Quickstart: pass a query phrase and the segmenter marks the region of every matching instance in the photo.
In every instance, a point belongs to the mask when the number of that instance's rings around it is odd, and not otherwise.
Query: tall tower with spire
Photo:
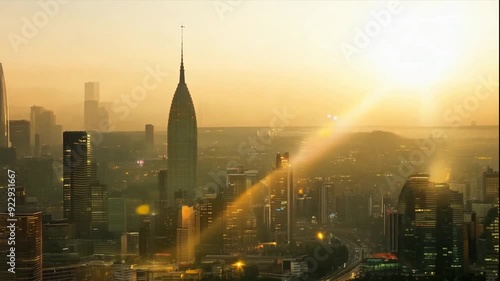
[[[197,121],[193,102],[185,81],[183,58],[183,30],[184,26],[181,26],[181,55],[180,76],[178,85],[174,95],[170,109],[168,124],[167,138],[168,173],[167,186],[167,206],[174,207],[183,204],[187,204],[194,199],[197,182]]]
[[[5,148],[9,147],[9,125],[8,114],[7,99],[5,82],[3,70],[1,62],[0,64],[0,148]]]

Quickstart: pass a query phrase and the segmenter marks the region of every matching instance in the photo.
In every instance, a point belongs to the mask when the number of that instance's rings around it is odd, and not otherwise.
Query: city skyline
[[[126,118],[116,107],[115,130],[139,130],[149,123],[165,128],[168,113],[159,105],[168,103],[172,98],[170,89],[175,86],[175,63],[178,46],[179,25],[186,24],[186,52],[189,56],[189,67],[186,71],[193,81],[192,92],[200,93],[194,102],[200,127],[267,126],[275,111],[286,107],[288,112],[297,116],[288,126],[321,126],[328,121],[327,115],[337,116],[337,123],[361,126],[428,126],[455,125],[459,116],[459,125],[497,125],[498,95],[490,95],[471,110],[465,109],[465,114],[460,114],[454,106],[463,106],[481,84],[485,95],[497,81],[490,81],[498,73],[498,38],[497,34],[498,2],[464,3],[402,3],[381,2],[359,3],[287,2],[283,4],[240,1],[229,8],[224,1],[177,3],[126,2],[116,7],[109,3],[70,2],[58,5],[56,14],[31,38],[23,37],[24,17],[27,21],[38,11],[44,11],[38,3],[0,4],[8,13],[0,21],[7,27],[5,39],[0,41],[0,51],[8,55],[1,58],[8,76],[10,120],[26,119],[31,105],[47,106],[47,100],[58,100],[49,106],[62,120],[64,130],[83,130],[79,122],[83,115],[83,84],[88,81],[100,82],[101,100],[122,105],[121,95],[128,95],[152,73],[155,78],[145,97],[132,105]],[[368,37],[367,46],[359,47],[355,41],[357,35],[374,23],[379,25],[380,31]],[[232,109],[224,112],[217,110],[221,99],[234,97]],[[372,101],[354,118],[351,113],[358,110],[361,99]],[[64,45],[65,52],[59,52],[52,48],[54,41]],[[119,33],[109,36],[113,31],[127,29],[126,37]],[[148,22],[132,14],[148,14]],[[82,25],[88,17],[96,18],[95,22]],[[409,108],[419,112],[410,116],[405,113]],[[31,68],[45,75],[33,75]],[[112,6],[113,15],[105,14]],[[172,10],[180,11],[173,16]]]
[[[121,280],[251,281],[295,280],[499,281],[499,125],[498,2],[400,1],[253,1],[231,0],[195,1],[98,1],[39,0],[0,3],[5,38],[0,43],[0,81],[0,195],[0,262],[0,279],[104,281]]]

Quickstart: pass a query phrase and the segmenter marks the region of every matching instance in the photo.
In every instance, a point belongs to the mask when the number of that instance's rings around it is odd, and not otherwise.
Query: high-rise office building
[[[56,119],[55,114],[52,112],[54,111],[46,110],[39,115],[37,120],[38,132],[40,136],[42,142],[42,146],[45,145],[51,145],[54,138],[53,136],[55,132],[54,127],[56,124]]]
[[[462,274],[465,269],[465,263],[468,259],[468,255],[465,238],[464,210],[463,199],[463,194],[450,189],[448,184],[436,184],[434,186],[438,193],[437,207],[436,212],[436,246],[437,250],[436,265],[436,269],[437,273],[448,273],[455,272],[455,274]]]
[[[167,204],[167,184],[168,170],[160,170],[158,173],[158,185],[159,197],[158,208],[159,212],[157,228],[156,227],[157,232],[157,236],[164,236],[167,228],[168,207]]]
[[[97,130],[99,127],[99,123],[100,115],[99,104],[100,88],[98,82],[86,82],[84,86],[84,93],[85,97],[84,102],[84,127],[86,131]]]
[[[141,224],[139,232],[139,255],[143,258],[150,258],[152,255],[152,250],[154,249],[151,249],[152,244],[151,237],[151,223],[149,220],[145,220],[141,222]]]
[[[10,129],[10,136],[11,146],[16,148],[16,152],[18,156],[27,156],[31,155],[30,148],[30,122],[26,120],[11,120],[9,125]]]
[[[294,208],[293,204],[295,200],[295,194],[293,186],[293,175],[288,152],[282,153],[284,154],[278,153],[276,157],[276,165],[275,169],[270,176],[270,198],[271,226],[271,239],[278,243],[291,243],[293,238],[294,214]]]
[[[484,225],[484,231],[481,236],[479,240],[480,247],[480,252],[479,254],[481,263],[485,266],[486,272],[486,280],[498,280],[499,276],[499,256],[500,250],[499,241],[500,237],[499,230],[499,213],[498,202],[489,210],[483,221]]]
[[[401,191],[398,204],[398,213],[400,218],[399,227],[398,255],[400,261],[406,270],[411,271],[418,275],[439,275],[455,273],[460,275],[464,269],[464,259],[468,256],[465,252],[463,194],[450,190],[449,184],[436,184],[429,181],[429,175],[423,174],[417,174],[409,177]]]
[[[104,185],[96,183],[91,184],[91,234],[91,238],[106,239],[108,232],[108,198],[107,187]]]
[[[489,167],[488,167],[486,171],[483,172],[483,196],[484,200],[482,200],[486,203],[490,203],[494,204],[498,202],[499,198],[499,172],[497,171],[493,171],[493,169]]]
[[[151,124],[146,124],[145,127],[145,149],[146,157],[149,158],[154,158],[155,154],[154,137],[154,126]]]
[[[242,168],[228,169],[227,174],[226,186],[223,192],[224,204],[224,226],[223,230],[224,252],[228,254],[239,252],[241,249],[241,237],[242,227],[241,222],[243,218],[242,214],[243,210],[238,201],[239,197],[244,195],[246,187],[245,182],[245,176]]]
[[[194,262],[195,256],[195,248],[197,243],[196,230],[195,211],[193,206],[187,206],[185,205],[181,207],[181,211],[179,215],[179,226],[177,230],[177,263],[190,263]]]
[[[183,58],[183,48],[181,43],[181,61],[179,82],[173,98],[169,113],[167,138],[168,174],[168,193],[167,198],[169,207],[179,204],[191,203],[188,201],[194,201],[195,191],[197,187],[197,124],[196,115],[192,99],[185,81]]]
[[[154,126],[151,124],[146,124],[145,127],[145,141],[147,146],[154,147]]]
[[[42,280],[42,212],[22,212],[16,208],[16,213],[14,217],[10,217],[8,213],[0,213],[0,280]],[[15,232],[15,245],[8,242],[11,232],[8,226],[12,223],[11,219],[16,219],[15,223],[16,227]],[[9,255],[12,255],[11,251],[11,247],[15,247],[14,257],[15,255],[15,274],[8,271],[10,259]]]
[[[87,131],[93,131],[97,129],[98,128],[99,116],[99,105],[98,101],[91,100],[89,101],[85,101],[84,104],[84,129]]]
[[[245,253],[252,250],[256,245],[255,224],[256,224],[252,206],[252,196],[248,189],[251,187],[250,183],[247,179],[242,167],[238,168],[231,168],[227,169],[227,175],[226,186],[223,191],[224,211],[224,225],[223,230],[224,252],[229,254],[240,253]]]
[[[178,223],[178,214],[179,210],[177,206],[168,206],[168,188],[167,184],[168,180],[168,170],[160,170],[158,173],[158,181],[159,199],[158,206],[159,214],[157,218],[156,236],[157,242],[157,250],[161,252],[167,252],[172,254],[176,248],[177,231]]]
[[[52,111],[44,108],[40,106],[31,106],[30,123],[30,137],[31,145],[36,146],[37,134],[39,137],[39,145],[41,149],[44,146],[52,146],[50,145],[60,144],[62,129],[60,125],[56,125],[56,117]]]
[[[108,198],[108,214],[107,212],[108,220],[108,228],[109,232],[114,234],[116,238],[123,234],[127,232],[127,198]]]
[[[100,86],[98,82],[86,82],[84,86],[85,93],[84,91],[85,98],[85,101],[99,101],[100,99]]]
[[[8,110],[7,97],[5,81],[3,69],[1,62],[0,65],[0,148],[9,148],[9,114]]]
[[[201,254],[219,254],[223,253],[223,202],[220,194],[216,193],[202,195],[197,202],[197,207],[200,219],[199,228],[200,237],[199,252]]]
[[[40,127],[41,126],[37,126],[37,122],[41,113],[46,110],[42,106],[33,106],[31,107],[30,112],[30,137],[31,145],[35,147],[36,135],[38,135],[38,139],[40,137],[39,132],[40,129],[36,129]]]
[[[334,187],[333,182],[320,178],[316,178],[312,186],[306,194],[303,188],[299,189],[298,192],[297,204],[300,202],[304,205],[302,207],[303,209],[302,214],[306,214],[306,218],[310,219],[314,216],[318,224],[323,225],[327,225],[330,220],[330,216],[334,211]],[[296,211],[296,215],[300,215],[299,213],[298,206],[297,206]]]
[[[384,214],[384,235],[386,243],[386,248],[388,252],[398,253],[398,241],[399,237],[398,233],[399,229],[399,214],[395,208],[386,208]]]
[[[140,215],[136,212],[137,208],[143,204],[143,200],[136,198],[127,198],[127,215],[126,213],[127,217],[126,219],[127,223],[127,232],[138,232],[141,226],[141,219]]]
[[[91,154],[91,143],[90,136],[87,132],[81,131],[69,131],[63,133],[63,211],[64,217],[74,224],[78,238],[90,238],[92,231],[91,223],[92,215],[92,195],[91,186],[97,184],[95,167]]]
[[[477,260],[477,247],[479,238],[482,233],[482,226],[479,222],[477,218],[476,213],[472,212],[464,213],[464,221],[466,229],[466,234],[464,236],[467,241],[468,255],[468,259],[471,263],[475,263]]]

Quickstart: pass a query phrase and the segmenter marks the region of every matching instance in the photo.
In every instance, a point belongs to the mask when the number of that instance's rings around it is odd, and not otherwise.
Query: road
[[[337,270],[320,279],[320,280],[325,281],[343,281],[352,279],[359,271],[362,258],[362,252],[365,248],[358,240],[355,231],[343,229],[332,229],[331,231],[335,238],[339,240],[348,248],[349,252],[349,257],[345,265],[345,267]]]

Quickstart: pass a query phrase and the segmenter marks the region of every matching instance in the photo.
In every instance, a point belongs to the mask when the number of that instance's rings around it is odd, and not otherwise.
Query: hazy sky
[[[117,129],[142,130],[145,123],[152,123],[160,130],[165,129],[171,100],[178,81],[180,53],[180,24],[186,25],[184,35],[186,80],[195,104],[199,126],[268,126],[277,109],[294,115],[288,126],[322,125],[329,121],[361,126],[438,125],[470,124],[474,120],[479,125],[498,125],[498,91],[499,9],[497,1],[429,1],[417,3],[403,1],[399,3],[359,1],[130,1],[40,1],[0,1],[0,58],[5,72],[11,119],[28,119],[31,105],[39,105],[53,110],[64,130],[83,129],[84,82],[100,81],[102,102],[117,102],[113,110],[125,105],[130,113],[125,115],[122,110],[112,117]],[[142,86],[144,78],[148,81],[147,92],[141,101],[130,97],[132,92]],[[151,79],[148,69],[159,69],[158,84]],[[328,114],[338,117],[336,121],[327,120]],[[51,2],[48,8],[39,3]]]

